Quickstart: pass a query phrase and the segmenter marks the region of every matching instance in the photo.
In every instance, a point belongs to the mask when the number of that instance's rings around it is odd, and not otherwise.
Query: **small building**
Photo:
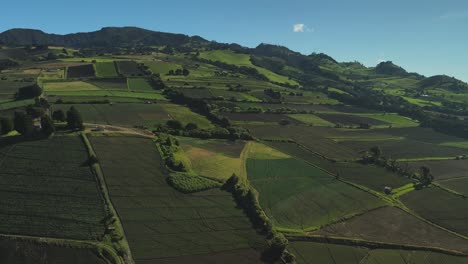
[[[388,195],[389,194],[391,194],[392,190],[392,188],[388,186],[385,186],[384,189],[384,193]]]
[[[34,118],[33,121],[33,126],[35,130],[40,131],[42,128],[41,118]]]

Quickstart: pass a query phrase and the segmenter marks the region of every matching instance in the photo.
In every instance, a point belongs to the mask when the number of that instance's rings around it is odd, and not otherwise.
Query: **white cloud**
[[[305,32],[304,31],[306,28],[305,24],[298,23],[300,24],[295,24],[293,27],[293,31],[297,33],[301,32]]]

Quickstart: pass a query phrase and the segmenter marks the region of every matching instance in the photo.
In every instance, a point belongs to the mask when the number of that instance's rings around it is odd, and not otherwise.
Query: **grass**
[[[150,92],[155,90],[153,88],[147,79],[141,78],[128,78],[127,81],[128,85],[128,89],[133,91],[137,91]]]
[[[121,90],[90,90],[88,91],[50,91],[46,93],[50,96],[54,96],[67,97],[67,96],[74,97],[86,97],[84,96],[93,97],[118,97],[135,98],[151,100],[162,100],[166,101],[167,100],[162,94],[154,92],[151,93],[147,92],[119,91]]]
[[[215,126],[205,117],[199,114],[192,112],[189,108],[182,106],[174,104],[160,104],[161,106],[164,110],[170,117],[171,118],[180,121],[184,125],[191,122],[197,124],[199,128],[211,128]]]
[[[103,220],[106,216],[103,202],[97,186],[96,180],[89,167],[83,164],[87,161],[88,155],[81,139],[75,136],[68,136],[64,137],[57,137],[47,140],[30,141],[2,147],[0,151],[0,156],[2,161],[0,171],[2,181],[0,187],[1,204],[2,210],[0,217],[0,233],[18,234],[47,237],[94,240],[102,239],[105,228]]]
[[[67,91],[69,92],[84,91],[89,91],[100,90],[99,87],[95,86],[92,84],[86,82],[80,81],[72,81],[70,82],[45,82],[43,83],[43,87],[45,92]]]
[[[96,79],[88,80],[87,82],[102,89],[107,90],[121,90],[128,91],[127,82],[125,78],[98,78],[100,79]]]
[[[170,175],[168,179],[168,183],[177,190],[184,193],[193,193],[221,187],[222,185],[221,183],[199,176],[184,174],[177,174],[173,173],[175,174]]]
[[[418,122],[409,118],[401,116],[397,114],[393,114],[392,113],[388,114],[360,114],[358,115],[363,116],[378,120],[390,124],[394,127],[412,127],[419,126]]]
[[[99,77],[117,77],[118,75],[117,71],[115,67],[115,63],[113,62],[98,62],[95,64],[96,76]]]
[[[383,205],[380,200],[367,193],[343,183],[316,167],[309,165],[303,161],[292,158],[286,158],[270,159],[263,149],[260,153],[262,155],[256,155],[256,148],[252,148],[247,160],[247,173],[250,181],[260,194],[260,204],[275,225],[281,228],[305,230],[318,227],[356,213],[368,210]]]
[[[247,258],[255,260],[261,258],[256,250],[264,247],[266,242],[252,229],[249,221],[241,210],[237,208],[230,194],[219,190],[211,190],[193,194],[184,194],[175,190],[167,184],[164,166],[153,142],[147,139],[132,137],[92,137],[91,141],[96,151],[102,167],[113,203],[122,221],[135,261],[139,263],[150,263],[157,258],[158,262],[171,261],[171,263],[215,262],[225,259],[241,262]],[[129,177],[128,171],[139,177]]]
[[[311,114],[290,114],[289,117],[293,118],[302,122],[308,124],[315,126],[334,126],[334,124],[323,119],[315,115]]]
[[[468,224],[466,220],[468,217],[468,203],[466,202],[466,198],[453,194],[436,187],[432,187],[417,191],[414,191],[400,197],[403,202],[410,208],[418,214],[432,222],[463,235],[468,236]]]
[[[251,67],[257,69],[260,73],[264,75],[270,80],[275,82],[284,83],[288,83],[294,85],[298,85],[297,81],[290,80],[286,77],[275,73],[271,71],[264,68],[253,65],[250,61],[250,56],[246,54],[235,53],[229,50],[215,50],[213,51],[203,52],[199,55],[202,58],[215,61],[220,61],[225,63],[232,64],[240,66],[244,66]]]
[[[11,109],[18,108],[34,104],[34,99],[25,99],[27,100],[12,101],[8,102],[0,103],[0,110],[6,110]]]
[[[176,63],[171,62],[157,61],[143,61],[144,65],[148,66],[151,72],[155,74],[166,75],[171,70],[181,69],[183,67],[182,66]]]
[[[341,237],[370,241],[403,245],[410,245],[424,247],[435,247],[462,252],[468,253],[467,247],[468,241],[429,224],[398,208],[389,206],[377,209],[341,222],[327,226],[322,229],[311,233],[314,235]]]
[[[204,140],[180,137],[178,139],[181,146],[189,160],[187,163],[189,168],[199,175],[200,175],[221,180],[227,180],[234,172],[237,176],[241,174],[242,167],[241,153],[244,147],[245,143],[240,141],[235,142],[220,140]]]

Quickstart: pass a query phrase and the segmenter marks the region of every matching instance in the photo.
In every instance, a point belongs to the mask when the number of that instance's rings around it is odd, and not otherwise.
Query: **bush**
[[[197,192],[220,187],[221,183],[199,176],[195,176],[184,174],[174,174],[167,178],[168,183],[177,190],[184,193],[190,193]]]
[[[0,130],[2,135],[3,135],[7,134],[13,130],[13,121],[11,119],[7,118],[1,118],[0,121]]]

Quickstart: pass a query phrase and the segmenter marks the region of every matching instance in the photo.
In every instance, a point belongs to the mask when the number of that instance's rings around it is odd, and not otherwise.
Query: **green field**
[[[332,162],[317,155],[293,143],[277,142],[267,142],[268,145],[290,155],[303,160],[321,168],[329,172],[334,175],[338,175],[341,179],[362,185],[377,191],[382,192],[386,186],[393,188],[396,188],[402,186],[411,182],[407,177],[400,176],[385,169],[372,165],[365,165],[355,162]]]
[[[311,114],[292,114],[287,116],[298,120],[304,123],[309,124],[315,126],[334,126],[334,124],[323,119],[315,115]]]
[[[120,97],[135,98],[153,100],[167,100],[162,94],[154,92],[150,93],[151,92],[135,92],[131,91],[109,90],[91,90],[85,91],[79,90],[81,91],[51,91],[47,92],[47,95],[52,96],[56,96],[65,97],[69,96],[74,97],[78,96],[85,97],[83,96],[94,97]]]
[[[180,137],[178,138],[180,145],[188,159],[185,165],[197,174],[202,176],[224,180],[228,179],[233,173],[240,175],[244,173],[242,170],[243,169],[241,157],[241,153],[244,148],[245,142],[236,141],[238,142],[219,140],[204,140]],[[222,167],[218,165],[222,163]]]
[[[276,226],[284,228],[302,230],[316,228],[339,219],[383,205],[379,199],[365,192],[343,183],[319,169],[308,164],[303,161],[292,158],[280,157],[275,159],[262,148],[254,148],[249,152],[246,166],[249,179],[259,193],[261,205]],[[255,152],[266,153],[260,156]]]
[[[43,85],[44,91],[47,93],[51,93],[63,91],[70,92],[72,92],[89,91],[100,90],[99,87],[93,85],[89,83],[81,81],[72,81],[70,82],[44,82]]]
[[[0,263],[7,263],[17,264],[24,263],[56,263],[79,264],[108,264],[110,260],[105,259],[97,253],[98,250],[94,248],[86,248],[82,246],[82,248],[73,248],[68,246],[49,244],[42,242],[24,240],[18,239],[0,238]]]
[[[103,201],[97,185],[95,177],[88,166],[82,166],[88,160],[88,154],[83,143],[78,136],[64,136],[45,140],[31,141],[3,146],[0,150],[0,156],[2,161],[0,171],[1,177],[0,193],[1,197],[0,202],[2,210],[0,214],[0,232],[7,234],[17,234],[50,237],[93,240],[102,239],[105,229],[103,220],[106,216]]]
[[[200,56],[202,58],[214,61],[220,61],[225,63],[232,64],[240,66],[244,66],[251,67],[257,69],[260,73],[264,75],[270,80],[276,82],[285,83],[289,83],[294,85],[298,85],[298,83],[294,81],[290,80],[285,76],[279,75],[264,68],[253,65],[250,60],[250,56],[246,54],[235,53],[229,50],[216,50],[214,51],[210,51],[201,53]]]
[[[128,85],[128,89],[132,91],[137,91],[150,92],[155,90],[153,88],[147,79],[141,78],[128,78],[127,81]]]
[[[136,262],[145,264],[154,263],[155,258],[160,263],[214,263],[227,259],[233,263],[249,259],[253,262],[259,262],[260,254],[255,249],[261,250],[265,245],[264,240],[252,229],[249,221],[242,211],[238,209],[230,194],[220,190],[213,190],[192,194],[183,194],[174,190],[166,182],[163,166],[155,145],[151,140],[133,137],[92,137],[91,141],[96,151],[103,169],[111,198],[122,221],[133,256]],[[131,177],[129,171],[136,177]]]
[[[95,65],[96,72],[96,76],[99,77],[114,77],[118,76],[118,74],[115,67],[115,63],[113,62],[97,62]]]
[[[289,249],[296,255],[298,264],[313,264],[317,263],[324,264],[410,264],[434,264],[438,263],[463,264],[468,263],[468,258],[426,251],[399,250],[393,249],[370,249],[363,247],[320,243],[316,242],[300,241],[294,241],[290,243]]]
[[[172,62],[156,61],[144,61],[143,63],[147,66],[148,66],[152,73],[156,74],[165,75],[171,70],[181,69],[183,67],[180,65]]]
[[[345,237],[351,239],[355,239],[403,245],[409,245],[425,247],[434,247],[461,252],[468,253],[468,241],[429,224],[396,207],[383,207],[338,223],[324,227],[324,228],[313,233],[315,235],[338,237]]]
[[[468,217],[468,204],[465,197],[459,196],[448,192],[436,187],[431,187],[418,191],[413,191],[401,197],[401,200],[409,207],[418,214],[436,224],[466,236],[468,235],[468,223],[466,220]]]

